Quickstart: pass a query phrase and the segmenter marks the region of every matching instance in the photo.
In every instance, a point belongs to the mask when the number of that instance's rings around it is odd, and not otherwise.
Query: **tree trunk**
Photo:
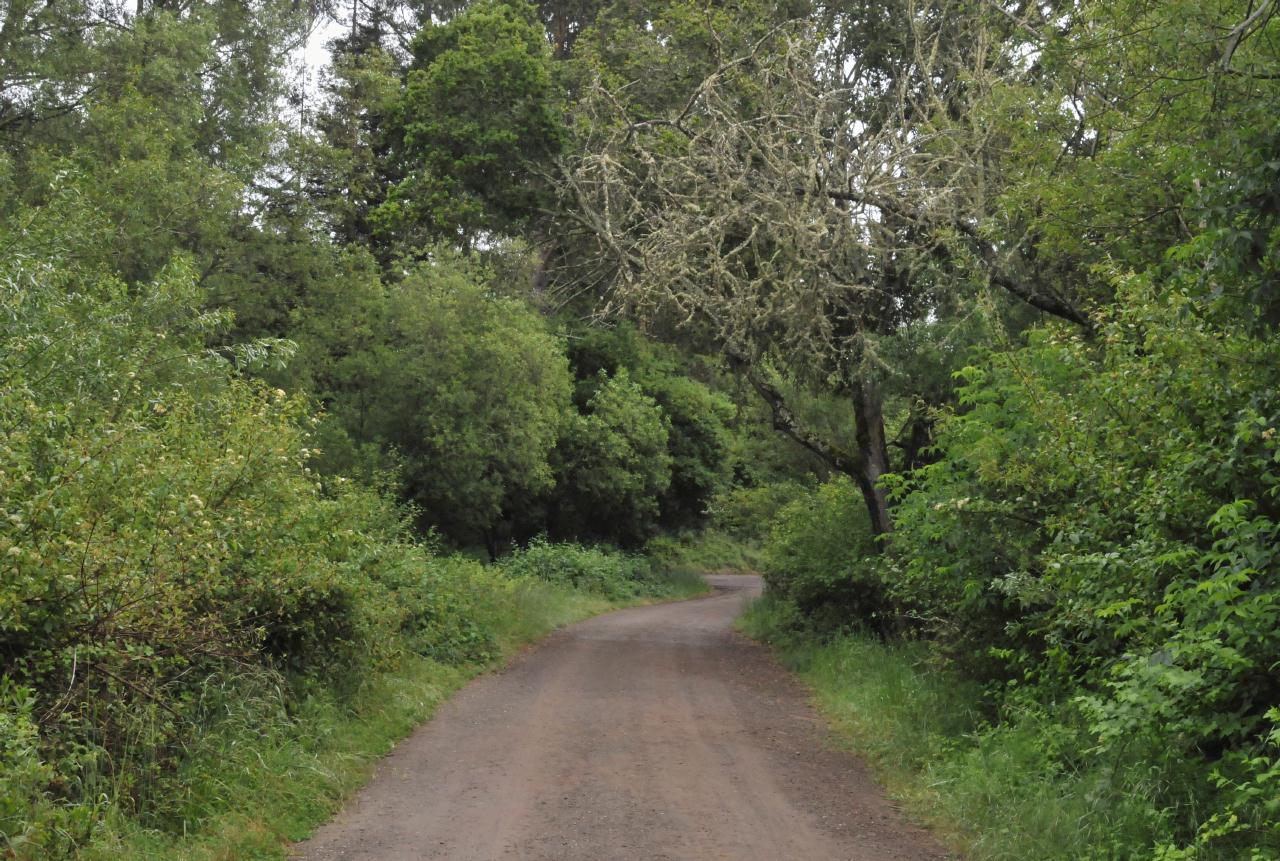
[[[818,437],[800,424],[788,406],[781,391],[747,363],[737,359],[733,367],[745,373],[749,382],[771,409],[773,426],[819,457],[833,469],[851,477],[859,487],[867,507],[873,534],[879,536],[893,531],[887,492],[880,484],[880,477],[890,471],[887,442],[884,428],[882,395],[877,385],[869,379],[858,380],[847,392],[854,406],[857,451],[849,453],[840,450],[828,441]]]
[[[862,493],[869,515],[873,533],[878,536],[890,533],[893,529],[887,492],[880,482],[881,477],[890,470],[887,441],[884,427],[882,395],[877,385],[869,379],[861,379],[852,386],[850,393],[855,413],[855,431],[858,450],[852,475]]]
[[[890,444],[902,449],[901,471],[908,472],[936,462],[939,457],[929,449],[933,442],[934,419],[929,411],[929,406],[921,401],[911,408],[909,420],[898,441]]]

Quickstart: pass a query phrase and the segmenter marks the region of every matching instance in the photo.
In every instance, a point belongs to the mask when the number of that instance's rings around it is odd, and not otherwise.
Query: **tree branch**
[[[1040,292],[1003,271],[998,259],[998,252],[994,245],[979,234],[976,228],[958,217],[940,226],[952,229],[966,238],[987,267],[987,272],[990,282],[1035,308],[1079,326],[1089,332],[1093,331],[1092,322],[1085,313],[1061,297]],[[871,206],[918,224],[928,224],[929,218],[906,205],[880,197],[856,192],[825,190],[824,194],[831,199]]]
[[[857,474],[861,458],[847,453],[817,436],[801,425],[787,404],[783,393],[759,375],[755,369],[739,361],[740,367],[749,383],[770,408],[773,428],[784,434],[838,472],[850,475]]]

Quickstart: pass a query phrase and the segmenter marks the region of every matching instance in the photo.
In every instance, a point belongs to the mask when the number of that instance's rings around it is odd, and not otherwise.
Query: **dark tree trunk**
[[[820,458],[833,469],[851,477],[859,487],[867,507],[873,533],[878,536],[893,531],[887,494],[879,479],[890,470],[887,443],[884,427],[882,395],[877,385],[869,379],[858,380],[848,391],[854,406],[857,450],[851,453],[843,451],[812,433],[802,426],[787,405],[783,393],[747,363],[739,361],[734,365],[746,374],[748,381],[770,407],[774,427]]]
[[[855,412],[855,431],[858,449],[852,476],[861,491],[868,510],[873,532],[877,536],[890,533],[893,529],[888,496],[879,479],[890,470],[887,441],[884,428],[882,395],[877,385],[869,379],[861,379],[851,387],[850,393]]]
[[[890,444],[902,449],[901,471],[908,472],[936,462],[938,458],[932,451],[934,419],[930,413],[927,405],[917,404],[912,410],[907,424],[898,440]]]

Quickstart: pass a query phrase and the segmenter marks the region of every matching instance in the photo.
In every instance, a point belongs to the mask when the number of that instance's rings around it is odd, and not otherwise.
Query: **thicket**
[[[832,522],[854,522],[843,535],[867,534],[866,513],[844,483],[825,485],[777,519],[765,547],[766,573],[775,593],[807,615],[774,620],[774,628],[885,631],[923,638],[951,670],[937,683],[959,688],[966,679],[983,683],[985,694],[968,700],[972,724],[937,743],[955,747],[938,763],[914,761],[937,779],[951,767],[964,775],[1016,747],[1020,772],[988,787],[997,796],[975,829],[992,828],[1028,805],[1015,786],[1035,773],[1068,805],[1084,801],[1072,793],[1099,792],[1121,804],[1129,781],[1146,787],[1148,799],[1121,831],[1088,825],[1052,856],[1199,858],[1274,857],[1279,848],[1280,718],[1276,498],[1280,403],[1270,370],[1279,367],[1275,342],[1221,327],[1182,290],[1152,301],[1149,284],[1137,283],[1126,310],[1100,322],[1096,339],[1058,330],[1034,331],[1023,348],[989,352],[962,373],[958,407],[936,428],[937,463],[891,479],[895,528],[878,554],[853,540],[830,541]],[[1089,807],[1084,814],[1110,822],[1102,809]],[[827,678],[832,691],[857,683]],[[881,660],[868,645],[862,659]],[[815,588],[824,606],[812,607]],[[910,745],[904,733],[891,744]]]
[[[884,478],[893,500],[893,530],[872,547],[865,508],[843,480],[823,485],[779,513],[765,544],[766,576],[783,606],[758,626],[765,634],[808,629],[819,639],[850,627],[925,642],[933,662],[917,650],[899,671],[923,686],[966,690],[967,724],[939,733],[929,756],[909,757],[913,767],[956,785],[938,805],[955,813],[979,790],[992,794],[978,815],[976,852],[982,857],[1010,857],[1034,844],[1049,857],[1270,858],[1280,853],[1280,634],[1280,558],[1277,554],[1280,460],[1279,343],[1254,302],[1253,278],[1268,278],[1269,263],[1241,261],[1240,229],[1273,242],[1272,215],[1254,213],[1170,250],[1169,263],[1142,275],[1116,276],[1114,304],[1097,312],[1088,333],[1059,326],[1034,327],[1015,344],[976,350],[957,375],[956,406],[936,414],[931,464]],[[983,843],[982,831],[1038,805],[1017,787],[1035,774],[1062,811],[1093,818],[1047,849],[1034,834]],[[839,660],[900,661],[843,634],[831,646],[794,646],[803,664]],[[840,678],[829,663],[813,669],[834,699],[876,696],[873,683]],[[983,783],[976,772],[1003,755],[1016,758],[1017,771]],[[905,730],[878,737],[891,758],[914,744]],[[1131,786],[1144,786],[1145,800],[1137,806],[1127,797]],[[842,540],[830,541],[835,523],[845,523]]]
[[[349,748],[311,733],[355,731],[382,691],[399,691],[384,726],[351,743],[368,757],[466,675],[555,624],[623,602],[696,593],[699,583],[611,547],[547,542],[539,534],[640,546],[667,522],[696,527],[727,469],[730,410],[714,379],[685,379],[691,355],[646,353],[639,341],[604,373],[574,364],[570,339],[609,339],[600,322],[556,313],[535,289],[542,257],[518,236],[543,196],[525,164],[553,150],[561,116],[541,23],[530,5],[484,4],[447,22],[426,23],[410,57],[383,49],[376,22],[352,21],[312,112],[288,78],[288,59],[310,24],[301,6],[266,3],[11,4],[0,29],[0,856],[28,859],[138,853],[188,857],[184,834],[208,843],[208,824],[260,798],[312,825],[328,804],[306,795],[351,788],[352,775],[331,781],[296,776],[298,770],[320,773]],[[470,89],[500,72],[527,113],[523,127]],[[268,759],[286,773],[287,791],[269,787]],[[512,171],[501,189],[493,180],[497,164]],[[281,832],[262,839],[278,853]]]
[[[665,566],[646,555],[630,554],[607,550],[599,546],[586,546],[575,544],[551,544],[544,540],[535,540],[502,558],[499,566],[503,572],[517,579],[526,578],[538,580],[617,600],[626,600],[644,596],[655,597],[693,592],[699,590],[697,572]]]
[[[513,595],[540,580],[620,599],[669,594],[675,587],[642,560],[597,549],[539,543],[496,568],[438,553],[416,540],[407,516],[384,494],[342,477],[321,478],[311,471],[313,418],[306,400],[244,377],[236,365],[274,352],[254,343],[230,357],[205,345],[228,320],[226,313],[205,311],[190,269],[177,261],[153,282],[130,289],[116,278],[57,259],[39,259],[14,240],[15,254],[4,263],[0,347],[3,509],[0,524],[0,654],[4,662],[3,770],[0,774],[0,834],[16,857],[57,857],[88,841],[108,808],[138,814],[161,828],[167,827],[174,775],[202,734],[213,730],[227,687],[277,684],[295,689],[289,705],[311,689],[381,674],[412,655],[451,665],[488,661],[497,655],[504,614],[522,611]]]

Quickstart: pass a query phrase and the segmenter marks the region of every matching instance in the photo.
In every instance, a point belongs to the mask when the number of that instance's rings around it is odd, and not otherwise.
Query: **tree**
[[[560,149],[564,138],[563,121],[551,72],[551,53],[534,7],[523,2],[507,3],[483,0],[445,24],[425,27],[413,41],[413,61],[393,120],[399,141],[393,156],[404,175],[375,213],[383,230],[412,245],[430,237],[442,237],[467,245],[483,232],[512,232],[525,225],[537,209],[544,195],[528,166],[551,159]]]
[[[671,484],[671,457],[668,453],[669,426],[657,402],[645,394],[624,368],[609,377],[602,374],[598,387],[587,403],[585,413],[573,416],[557,453],[559,477],[552,521],[562,533],[635,545],[655,531],[660,513],[660,500]]]
[[[933,384],[911,391],[911,381],[887,362],[900,336],[954,343],[946,359],[956,362],[955,341],[985,328],[971,325],[976,309],[998,325],[1009,299],[1087,327],[1087,316],[1055,279],[1040,277],[1023,252],[987,237],[1002,185],[990,169],[999,128],[970,125],[967,112],[1004,76],[1017,75],[1005,20],[996,10],[942,0],[925,5],[869,4],[850,11],[788,22],[719,55],[716,63],[676,105],[656,115],[637,114],[626,92],[602,72],[581,105],[595,131],[581,153],[566,160],[564,220],[594,245],[598,277],[609,285],[615,309],[673,325],[689,336],[717,346],[771,407],[774,426],[858,482],[876,533],[893,528],[881,477],[892,470],[885,386],[900,386],[903,462],[915,462],[927,441]],[[783,394],[789,384],[837,391],[854,405],[854,446],[843,448],[804,427]],[[901,12],[896,30],[884,38],[885,10]],[[929,374],[931,380],[946,379],[946,365]]]
[[[549,458],[570,408],[570,378],[562,347],[537,313],[518,300],[494,296],[483,284],[487,274],[444,253],[411,272],[403,283],[389,287],[356,269],[351,279],[332,281],[299,316],[297,335],[314,391],[356,444],[375,443],[396,457],[405,497],[419,507],[422,526],[434,526],[458,545],[485,543],[495,551],[498,525],[551,487],[553,477]]]
[[[652,341],[632,324],[625,321],[614,327],[592,326],[569,339],[569,357],[578,381],[578,402],[585,405],[604,382],[622,370],[659,406],[668,425],[668,453],[671,459],[671,482],[659,501],[663,527],[677,530],[697,527],[704,521],[708,504],[729,478],[729,428],[734,412],[733,403],[710,382],[706,357],[690,356],[670,345]]]
[[[304,160],[308,199],[321,211],[334,239],[343,244],[374,245],[378,239],[373,221],[376,208],[385,200],[390,186],[396,181],[390,156],[395,131],[390,118],[401,96],[402,68],[396,57],[382,46],[375,34],[365,34],[365,39],[350,38],[339,40],[332,46],[332,60],[321,83],[326,99],[311,121],[316,137],[303,136],[297,146]]]

